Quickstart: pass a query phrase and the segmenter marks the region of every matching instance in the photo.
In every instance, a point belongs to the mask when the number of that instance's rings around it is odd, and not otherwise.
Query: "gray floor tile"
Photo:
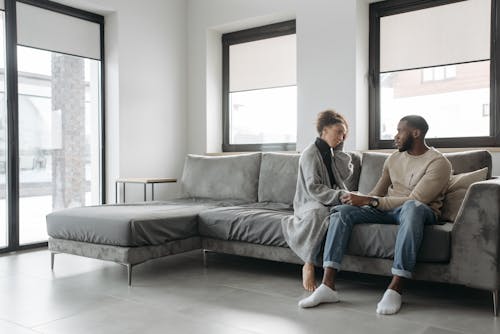
[[[117,264],[62,254],[57,254],[55,271],[51,272],[49,251],[43,250],[0,256],[0,333],[170,333],[337,333],[400,333],[431,334],[500,333],[499,319],[492,316],[491,296],[488,292],[451,285],[414,282],[407,284],[403,298],[403,309],[395,316],[376,316],[375,308],[386,287],[389,278],[341,272],[337,285],[342,302],[306,310],[298,308],[297,302],[309,294],[301,288],[300,266],[218,254],[209,254],[207,267],[203,267],[201,251],[196,251],[147,262],[134,268],[132,288],[127,285],[125,268]]]
[[[247,334],[253,332],[243,330],[229,326],[221,325],[214,323],[197,321],[188,316],[162,309],[150,307],[143,304],[124,300],[109,300],[99,304],[96,308],[84,311],[76,315],[46,324],[34,328],[40,332],[48,334],[64,334],[68,333],[77,334],[91,333],[96,334],[101,334],[164,333],[226,333]]]
[[[93,294],[78,288],[70,289],[57,284],[53,281],[36,278],[25,275],[18,274],[0,278],[0,314],[0,318],[28,327],[42,323],[55,320],[69,315],[77,313],[100,302],[105,296]]]
[[[3,320],[0,319],[0,333],[11,334],[33,334],[40,333],[27,328],[23,327],[17,324],[16,324]]]
[[[463,332],[459,332],[445,329],[433,327],[429,327],[421,334],[463,334]]]

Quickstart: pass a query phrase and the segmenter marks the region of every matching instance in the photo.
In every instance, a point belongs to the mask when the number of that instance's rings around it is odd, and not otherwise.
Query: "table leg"
[[[118,204],[117,200],[118,198],[118,182],[115,181],[115,204]]]
[[[123,188],[122,186],[123,190],[123,202],[125,205],[126,201],[126,192],[125,194],[126,186],[126,182],[123,182]]]
[[[147,185],[148,184],[144,183],[144,202],[146,202],[146,195]]]
[[[154,183],[151,183],[152,193],[152,201],[154,201]]]

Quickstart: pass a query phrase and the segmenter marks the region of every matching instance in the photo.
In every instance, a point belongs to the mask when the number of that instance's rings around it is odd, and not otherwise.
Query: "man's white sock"
[[[402,302],[401,294],[391,289],[387,289],[377,306],[376,312],[379,314],[389,315],[397,313],[400,310]]]
[[[338,295],[337,291],[332,289],[325,284],[321,284],[310,296],[301,300],[298,305],[303,308],[307,308],[316,306],[322,303],[334,303],[339,301]]]

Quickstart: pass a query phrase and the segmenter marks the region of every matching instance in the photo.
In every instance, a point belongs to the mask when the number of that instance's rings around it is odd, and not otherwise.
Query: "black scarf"
[[[334,175],[333,177],[332,162],[332,155],[330,146],[322,139],[318,137],[317,136],[315,143],[316,146],[320,152],[321,156],[326,167],[331,184],[332,188],[334,186],[335,182]]]

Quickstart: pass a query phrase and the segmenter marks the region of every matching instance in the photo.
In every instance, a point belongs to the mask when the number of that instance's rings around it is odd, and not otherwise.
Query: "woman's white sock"
[[[310,296],[301,300],[298,305],[303,308],[307,308],[316,306],[322,303],[334,303],[339,301],[338,295],[337,291],[332,289],[325,284],[321,284]]]
[[[377,306],[376,312],[379,314],[389,315],[397,313],[400,310],[402,302],[401,294],[391,289],[387,289]]]

